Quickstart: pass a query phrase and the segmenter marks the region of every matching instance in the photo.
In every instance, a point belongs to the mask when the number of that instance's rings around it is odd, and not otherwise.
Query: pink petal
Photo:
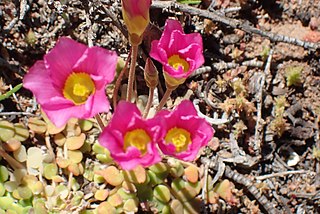
[[[91,47],[87,49],[86,49],[82,55],[77,61],[75,65],[73,66],[72,70],[76,72],[85,72],[92,75],[99,76],[104,78],[104,83],[109,83],[113,81],[115,73],[117,62],[117,55],[114,51],[110,51],[102,48],[100,47]]]
[[[184,49],[193,44],[195,44],[202,49],[202,39],[201,35],[197,33],[185,34],[183,32],[177,31],[173,31],[171,35],[171,38],[168,47],[169,52],[168,50],[167,52],[168,56],[171,56],[178,53],[179,50]]]
[[[164,30],[161,37],[159,41],[159,46],[165,49],[167,49],[169,48],[169,44],[171,39],[171,35],[173,31],[175,31],[183,33],[183,30],[181,25],[179,21],[170,19],[167,19]]]
[[[82,55],[87,48],[86,46],[71,39],[66,37],[61,37],[58,41],[53,49],[44,56],[44,60],[48,69],[50,70],[50,75],[54,84],[59,88],[63,88],[65,81],[71,72],[73,67],[78,60]]]
[[[110,108],[110,105],[106,95],[105,90],[106,89],[102,88],[101,89],[96,91],[94,95],[92,95],[92,102],[88,102],[88,100],[85,104],[86,110],[88,114],[84,116],[91,117],[92,117],[99,113],[106,112],[108,112]]]
[[[53,86],[51,81],[49,72],[48,71],[45,67],[44,61],[37,61],[29,70],[29,71],[24,77],[23,82],[23,86],[28,89],[31,90],[37,99],[38,103],[43,104],[50,102],[50,100],[54,97],[62,97],[62,93]]]
[[[133,124],[133,119],[134,115],[139,116],[141,117],[141,113],[135,104],[130,103],[125,101],[120,101],[117,106],[116,110],[113,116],[113,118],[116,118],[116,120],[114,120],[112,119],[109,124],[114,128],[117,129],[122,130],[126,129]]]
[[[145,18],[147,18],[147,13],[149,13],[149,9],[151,5],[151,0],[122,0],[122,4],[123,8],[131,17],[132,19],[134,16],[138,16],[140,15],[144,17]]]
[[[151,50],[149,54],[150,56],[151,57],[156,60],[160,62],[162,65],[167,64],[168,60],[168,58],[167,54],[165,50],[159,46],[159,42],[158,40],[154,40],[153,42],[152,40],[151,46]]]

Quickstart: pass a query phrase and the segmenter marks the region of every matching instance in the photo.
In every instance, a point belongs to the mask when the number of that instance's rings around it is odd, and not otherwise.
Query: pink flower
[[[186,100],[180,103],[174,110],[170,112],[166,110],[160,111],[154,118],[159,121],[163,121],[162,129],[164,127],[166,134],[162,141],[158,143],[159,147],[165,155],[172,156],[185,161],[193,161],[196,157],[200,149],[208,144],[208,142],[212,139],[214,132],[213,128],[205,121],[205,119],[199,117],[196,110],[191,102]]]
[[[181,24],[177,21],[167,19],[165,26],[164,31],[160,39],[152,41],[150,55],[152,58],[158,61],[163,65],[164,75],[167,83],[172,86],[177,86],[183,83],[188,76],[195,70],[201,66],[204,62],[203,51],[202,39],[199,33],[184,34]]]
[[[57,127],[61,127],[71,118],[89,118],[100,112],[107,112],[109,109],[109,104],[105,92],[106,85],[111,82],[114,78],[117,61],[117,53],[99,47],[88,47],[69,38],[63,37],[57,43],[54,48],[45,55],[43,60],[37,62],[30,68],[29,73],[25,75],[23,82],[24,87],[32,91],[41,107],[48,117]]]
[[[125,101],[120,101],[112,118],[109,124],[103,131],[99,138],[100,144],[109,150],[112,158],[125,170],[130,170],[134,168],[138,165],[142,165],[143,167],[147,167],[160,161],[161,159],[157,149],[156,144],[164,135],[163,131],[159,125],[155,123],[155,120],[151,119],[147,120],[143,119],[139,110],[136,105]]]
[[[122,0],[122,12],[123,18],[128,30],[130,43],[133,44],[137,45],[141,43],[141,37],[149,23],[150,20],[149,15],[149,11],[151,4],[151,0]]]

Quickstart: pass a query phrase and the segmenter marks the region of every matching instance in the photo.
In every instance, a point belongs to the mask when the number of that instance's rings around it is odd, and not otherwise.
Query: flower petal
[[[29,70],[29,71],[25,76],[23,80],[23,86],[28,89],[31,90],[37,99],[38,103],[43,104],[50,102],[50,100],[54,97],[62,97],[62,93],[53,86],[50,76],[50,74],[46,68],[44,62],[45,61],[37,61]]]
[[[97,76],[104,77],[104,84],[109,83],[113,81],[115,74],[116,67],[117,63],[117,55],[114,51],[110,51],[102,48],[100,47],[91,47],[87,49],[86,49],[82,55],[77,61],[75,65],[72,68],[73,71],[78,72],[85,72],[89,74]]]
[[[74,65],[82,55],[87,48],[86,46],[71,39],[66,37],[61,37],[58,41],[53,49],[44,56],[44,60],[47,67],[50,71],[50,75],[54,84],[59,88],[63,88],[66,78],[72,73],[72,69]]]
[[[159,46],[162,48],[167,49],[169,48],[169,44],[172,38],[171,35],[173,31],[175,31],[183,33],[183,30],[181,25],[179,21],[170,19],[167,19],[166,22],[163,33],[159,41]],[[179,40],[178,44],[180,42]]]

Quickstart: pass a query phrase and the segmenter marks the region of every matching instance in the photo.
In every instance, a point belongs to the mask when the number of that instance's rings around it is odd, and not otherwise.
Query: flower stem
[[[151,107],[154,95],[154,91],[155,89],[154,87],[150,87],[149,90],[149,95],[146,107],[145,108],[143,115],[143,118],[147,118],[149,112]]]
[[[167,87],[166,91],[159,104],[156,108],[156,113],[157,113],[163,108],[166,103],[172,92],[175,88]]]
[[[126,73],[128,65],[131,55],[131,48],[128,55],[128,56],[126,60],[125,65],[121,71],[116,81],[115,86],[113,93],[113,108],[115,111],[117,103],[118,93],[122,79],[124,74]]]
[[[0,156],[4,158],[9,164],[9,166],[10,164],[12,168],[17,169],[25,169],[25,166],[23,165],[15,159],[13,158],[1,148],[0,149]]]
[[[132,53],[129,73],[128,82],[127,95],[126,99],[128,102],[132,102],[131,101],[133,90],[133,86],[135,75],[135,70],[137,58],[138,50],[138,45],[133,45],[132,48]]]
[[[96,120],[100,129],[101,132],[103,130],[105,126],[100,115],[101,114],[96,114],[95,117]]]

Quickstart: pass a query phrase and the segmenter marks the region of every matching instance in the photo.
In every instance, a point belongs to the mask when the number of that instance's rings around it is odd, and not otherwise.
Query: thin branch
[[[275,173],[270,174],[266,175],[265,175],[254,177],[258,180],[263,180],[268,179],[274,177],[280,177],[288,175],[299,174],[305,174],[309,172],[305,170],[293,170],[291,171],[287,171]]]
[[[251,180],[241,174],[237,172],[232,170],[229,166],[226,166],[224,173],[225,177],[232,180],[237,183],[243,185],[256,199],[263,207],[267,213],[274,214],[281,213],[276,209],[274,204],[270,201],[256,188]],[[216,171],[218,170],[218,165],[215,164],[215,162],[208,158],[201,158],[201,162],[206,165],[206,164],[212,169]]]
[[[260,86],[259,90],[256,95],[257,103],[257,116],[255,129],[254,142],[253,149],[257,155],[261,153],[261,146],[263,135],[263,129],[264,123],[262,119],[263,96],[263,92],[265,87],[266,77],[267,76],[270,74],[270,70],[273,52],[273,48],[272,48],[269,53],[269,54],[264,71],[262,74],[260,82]]]
[[[291,44],[303,47],[307,49],[320,49],[320,43],[315,43],[304,41],[294,38],[283,35],[273,33],[264,31],[251,26],[247,23],[242,22],[237,20],[228,18],[222,15],[216,11],[212,11],[204,10],[186,5],[187,4],[180,4],[173,1],[153,1],[151,7],[161,9],[170,9],[174,12],[182,12],[208,19],[225,24],[235,29],[240,29],[248,33],[253,33],[267,38],[273,42],[282,42]]]

